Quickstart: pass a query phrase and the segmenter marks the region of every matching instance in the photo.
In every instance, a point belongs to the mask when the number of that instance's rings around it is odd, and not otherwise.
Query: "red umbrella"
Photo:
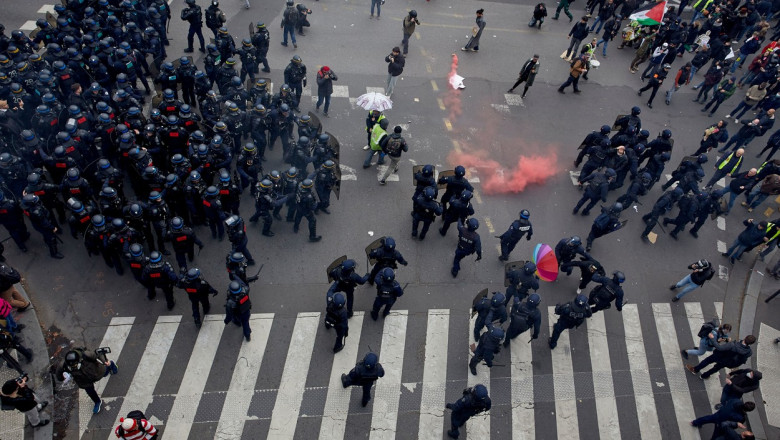
[[[558,275],[558,261],[552,248],[546,244],[537,244],[533,254],[533,261],[537,267],[537,272],[536,272],[540,279],[550,282],[556,280]]]

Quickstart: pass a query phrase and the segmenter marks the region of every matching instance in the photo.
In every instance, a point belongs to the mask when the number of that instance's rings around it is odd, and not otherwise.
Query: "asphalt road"
[[[286,222],[274,222],[275,238],[262,237],[256,225],[250,228],[250,247],[258,263],[264,265],[260,280],[251,287],[255,313],[275,313],[274,330],[266,357],[284,358],[298,313],[323,311],[323,297],[327,287],[324,268],[335,258],[346,253],[366,269],[363,248],[379,236],[392,235],[410,265],[398,270],[397,280],[410,286],[395,308],[423,318],[432,309],[449,309],[453,315],[465,315],[475,294],[481,289],[502,290],[503,265],[497,258],[497,238],[522,209],[530,209],[534,240],[520,242],[512,258],[529,260],[535,243],[555,244],[562,237],[577,234],[585,238],[595,215],[585,218],[570,213],[580,195],[568,173],[582,137],[636,105],[641,106],[643,126],[654,134],[670,127],[676,141],[672,164],[696,149],[702,130],[714,120],[700,113],[689,88],[676,93],[670,107],[658,96],[651,111],[636,94],[640,78],[627,72],[633,51],[618,51],[614,42],[599,69],[590,73],[590,81],[581,81],[582,95],[559,95],[554,89],[567,78],[568,64],[557,57],[567,46],[568,20],[548,20],[541,31],[526,27],[532,2],[387,2],[380,21],[368,19],[368,6],[362,1],[310,2],[312,24],[296,50],[280,46],[280,9],[264,2],[245,12],[240,1],[222,1],[231,33],[237,38],[245,37],[249,23],[263,20],[271,30],[270,77],[278,89],[284,68],[292,54],[299,54],[309,69],[309,85],[318,66],[329,65],[352,100],[372,87],[384,87],[386,72],[385,56],[401,40],[401,19],[408,8],[416,8],[422,23],[412,39],[404,73],[393,94],[394,108],[386,113],[392,125],[403,124],[411,152],[405,154],[397,180],[380,187],[375,169],[362,170],[365,110],[354,107],[346,97],[334,97],[324,128],[340,139],[344,173],[356,179],[343,182],[340,199],[332,201],[331,216],[318,215],[318,232],[325,238],[318,244],[307,243],[305,226],[297,236]],[[161,378],[188,360],[194,334],[189,321],[189,304],[179,291],[177,308],[168,313],[163,301],[147,302],[144,291],[128,274],[120,278],[99,259],[89,259],[81,244],[63,235],[65,260],[53,261],[35,232],[26,255],[7,247],[6,257],[25,274],[44,329],[58,329],[77,345],[95,346],[101,342],[111,318],[132,316],[140,339],[130,344],[126,364],[137,367],[147,336],[161,315],[183,315],[180,334],[170,351]],[[669,303],[668,285],[685,276],[687,265],[703,257],[720,266],[721,276],[670,308],[674,324],[680,328],[687,328],[685,301],[702,302],[704,316],[713,316],[715,302],[724,302],[724,320],[736,319],[747,272],[733,269],[719,254],[719,242],[731,244],[748,214],[738,205],[721,226],[708,221],[697,240],[684,232],[677,243],[661,232],[655,244],[643,244],[638,237],[644,226],[640,218],[661,193],[658,184],[638,208],[625,211],[626,228],[596,241],[592,253],[609,271],[621,269],[626,275],[626,299],[645,314],[653,303]],[[475,203],[485,255],[479,263],[468,257],[457,280],[449,272],[457,234],[452,228],[444,239],[433,228],[423,243],[411,238],[412,165],[430,163],[442,171],[465,161],[471,178],[477,178]],[[207,246],[194,262],[222,293],[228,285],[223,263],[230,244],[209,239],[207,229],[196,229]],[[526,100],[504,96],[523,62],[535,52],[541,55],[542,68]],[[544,307],[572,299],[578,277],[565,277],[541,286]],[[473,10],[484,6],[487,24],[478,53],[460,52],[474,21]],[[17,1],[4,19],[7,30],[39,16],[37,4]],[[449,345],[447,378],[465,381],[466,347]],[[540,341],[533,345],[534,375],[551,374],[549,349]],[[183,53],[185,25],[175,17],[171,25],[170,58]],[[452,92],[447,86],[453,51],[459,56],[458,73],[465,78],[466,89]],[[604,315],[610,338],[623,338],[623,318],[612,309]],[[537,406],[536,425],[555,425],[553,402]],[[264,371],[255,389],[275,388],[282,370]],[[366,288],[357,292],[355,310],[370,310],[374,290]],[[209,390],[226,390],[230,376],[211,371]],[[508,409],[493,416],[492,433],[510,428]],[[330,363],[327,342],[319,334],[314,362]],[[422,362],[403,361],[404,377],[422,377]],[[660,346],[647,352],[651,369],[663,369]],[[120,398],[130,379],[112,381],[106,393]],[[285,168],[276,147],[265,164],[267,170]],[[764,146],[764,139],[756,139],[746,153],[747,165],[759,164],[752,151]],[[295,437],[313,435],[319,427],[302,420]],[[159,382],[154,395],[177,393],[176,383]],[[313,375],[306,386],[327,386],[327,374]],[[228,359],[239,349],[235,340],[216,355]],[[588,346],[583,333],[573,337],[573,353]],[[640,424],[633,422],[620,429],[626,439],[636,434]],[[581,433],[596,429],[597,420],[579,419]],[[254,211],[247,194],[240,210],[245,219]],[[368,345],[379,346],[380,335],[363,330]],[[550,175],[543,183],[522,184],[524,177]],[[103,419],[94,435],[103,436],[113,420]],[[657,332],[653,325],[641,321],[646,340]],[[705,414],[706,400],[696,398],[696,415]],[[720,108],[723,115],[738,102],[734,97]],[[619,355],[611,360],[616,369],[629,361]],[[574,371],[588,373],[591,367],[576,361]],[[425,332],[425,325],[410,321],[410,330]],[[358,428],[370,425],[365,415],[356,417]],[[493,382],[509,374],[506,369],[493,372]],[[447,390],[448,402],[457,397],[460,388]],[[171,6],[177,18],[182,2],[176,0]],[[467,322],[449,330],[465,334]],[[301,106],[304,112],[314,108],[306,98]],[[673,63],[673,73],[690,55]],[[584,350],[573,358],[587,363]],[[623,192],[610,193],[610,204]],[[580,411],[594,410],[592,400]],[[687,385],[702,392],[697,381]],[[762,206],[778,207],[771,199]],[[761,208],[752,215],[764,219]],[[671,430],[665,438],[681,436]],[[66,428],[72,436],[75,422]],[[230,371],[232,362],[219,367]],[[221,293],[214,304],[221,307]]]

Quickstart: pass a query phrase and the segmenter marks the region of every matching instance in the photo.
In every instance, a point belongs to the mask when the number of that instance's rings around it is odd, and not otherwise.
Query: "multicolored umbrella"
[[[538,275],[541,280],[551,282],[556,280],[558,275],[558,261],[552,248],[546,244],[537,244],[534,251],[532,261],[536,264],[537,268],[536,274]]]

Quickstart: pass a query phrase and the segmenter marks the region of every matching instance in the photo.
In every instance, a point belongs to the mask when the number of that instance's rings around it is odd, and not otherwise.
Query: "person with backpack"
[[[226,21],[226,17],[224,13],[219,8],[219,4],[218,0],[213,0],[210,6],[205,10],[205,17],[206,25],[213,33],[216,41],[218,33],[219,28],[223,26]]]
[[[283,18],[281,23],[281,27],[283,30],[283,40],[280,44],[286,47],[288,46],[288,35],[289,35],[294,48],[297,48],[297,44],[295,34],[295,30],[299,17],[297,9],[294,6],[294,0],[287,0],[286,4],[286,8],[283,13]]]
[[[714,366],[700,375],[700,379],[706,379],[723,368],[735,368],[745,364],[752,355],[752,351],[750,347],[757,341],[755,335],[748,335],[742,340],[729,342],[718,346],[714,348],[714,352],[695,366],[688,364],[685,365],[686,369],[695,375],[709,365],[714,363]]]
[[[325,316],[325,326],[328,330],[332,327],[336,329],[336,340],[332,352],[337,353],[344,348],[344,341],[348,334],[348,313],[345,306],[346,299],[343,293],[335,293],[332,297],[328,297]]]
[[[59,381],[63,381],[63,385],[73,380],[79,388],[84,389],[94,403],[93,414],[97,414],[101,411],[102,402],[94,387],[94,383],[109,375],[118,373],[118,368],[114,362],[107,359],[105,355],[108,352],[101,349],[95,350],[94,353],[88,353],[85,347],[71,349],[65,356],[65,359],[62,365],[58,368],[55,376]]]
[[[114,433],[118,438],[128,440],[153,440],[158,438],[158,433],[156,428],[147,420],[145,415],[139,410],[133,410],[128,413],[126,417],[120,419],[120,424],[115,428]]]
[[[196,5],[196,0],[185,0],[187,7],[181,11],[181,20],[189,22],[189,28],[187,38],[188,47],[183,51],[186,53],[192,53],[193,51],[194,36],[197,35],[200,43],[200,52],[205,53],[205,46],[202,31],[203,20],[200,6]]]
[[[376,381],[386,374],[382,366],[378,361],[378,356],[374,353],[368,352],[361,361],[357,362],[354,368],[346,374],[341,374],[341,380],[343,388],[347,388],[351,386],[361,386],[363,390],[361,404],[364,408],[371,399],[371,389]]]
[[[31,302],[25,299],[14,286],[16,284],[21,282],[21,276],[18,271],[17,271],[7,263],[0,263],[0,297],[8,302],[13,307],[17,309],[17,311],[22,312],[31,306]]]
[[[487,388],[483,384],[478,384],[473,387],[464,389],[462,393],[462,397],[454,403],[446,403],[445,408],[451,410],[451,429],[447,431],[447,435],[451,438],[457,439],[460,435],[459,428],[463,426],[472,417],[476,415],[490,410],[492,406],[492,402],[488,394]]]
[[[701,356],[707,352],[713,351],[715,347],[721,344],[732,341],[729,335],[732,329],[731,325],[727,323],[718,326],[716,318],[712,320],[704,323],[697,334],[700,339],[699,346],[691,349],[681,350],[681,354],[686,361],[692,355],[697,356]]]
[[[580,76],[588,71],[588,62],[590,55],[586,53],[576,58],[571,62],[569,76],[567,80],[557,89],[560,94],[565,94],[564,89],[571,85],[573,86],[573,90],[575,94],[581,93],[578,86]]]
[[[595,218],[586,241],[586,251],[590,251],[594,240],[598,238],[621,229],[623,225],[619,219],[620,215],[623,210],[623,205],[620,203],[615,203],[609,209],[602,207],[601,210],[601,214]]]
[[[685,288],[678,293],[673,297],[672,302],[677,302],[684,296],[690,292],[700,287],[714,276],[714,271],[709,261],[705,259],[701,259],[687,267],[694,271],[675,284],[670,286],[670,290],[675,291],[680,288]]]
[[[599,311],[611,308],[612,301],[615,301],[617,311],[621,313],[624,302],[624,293],[621,286],[625,281],[625,276],[622,271],[614,271],[612,278],[608,278],[599,274],[594,274],[591,281],[601,284],[593,288],[589,295],[588,303],[591,307],[591,313],[595,313]]]
[[[402,130],[402,126],[395,126],[392,134],[388,136],[386,141],[382,146],[382,152],[390,159],[390,163],[378,181],[381,185],[385,185],[387,177],[391,174],[397,173],[402,152],[408,152],[408,145],[404,138],[401,136]]]
[[[534,330],[530,340],[538,339],[541,322],[541,314],[538,307],[541,300],[540,295],[536,293],[531,293],[523,304],[517,297],[512,306],[510,316],[510,324],[507,330],[503,344],[504,348],[510,346],[510,341],[533,327]]]
[[[32,427],[36,428],[44,426],[50,423],[50,419],[40,420],[40,412],[48,406],[49,401],[43,401],[39,402],[32,388],[27,386],[28,376],[25,374],[15,379],[8,380],[3,384],[0,396],[3,410],[17,410],[25,414]]]

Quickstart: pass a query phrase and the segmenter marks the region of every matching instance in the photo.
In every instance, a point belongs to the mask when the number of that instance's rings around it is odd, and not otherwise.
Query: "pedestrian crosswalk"
[[[80,392],[79,438],[110,438],[119,417],[140,408],[163,433],[163,438],[188,439],[211,438],[336,439],[366,437],[375,440],[402,438],[439,439],[449,428],[449,413],[444,404],[458,400],[464,387],[481,383],[487,386],[494,402],[491,411],[472,418],[465,426],[466,438],[490,439],[618,439],[701,438],[700,431],[688,425],[690,420],[712,411],[711,405],[719,400],[721,383],[715,378],[702,382],[685,371],[679,350],[698,344],[697,332],[704,321],[722,315],[722,303],[627,303],[620,314],[613,309],[597,313],[578,329],[563,332],[555,350],[550,351],[545,342],[557,317],[551,304],[547,304],[547,318],[538,340],[531,342],[529,332],[518,337],[495,358],[492,370],[480,363],[475,377],[467,371],[474,318],[462,311],[438,308],[420,312],[397,310],[376,323],[361,311],[352,316],[344,350],[334,355],[331,350],[335,333],[324,328],[322,313],[308,312],[291,315],[260,313],[251,315],[252,339],[244,342],[241,330],[223,323],[220,315],[208,315],[198,331],[187,316],[114,317],[106,330],[100,346],[109,346],[121,372],[96,384],[104,400],[104,411],[92,417],[92,402]],[[359,387],[344,389],[339,378],[370,350],[377,353],[386,375],[376,383],[370,405],[361,408]]]

